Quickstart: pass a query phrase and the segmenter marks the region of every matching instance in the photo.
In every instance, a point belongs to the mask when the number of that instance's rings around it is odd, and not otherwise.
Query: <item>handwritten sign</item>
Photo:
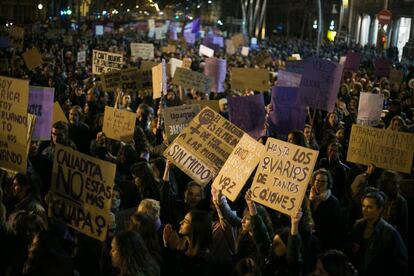
[[[142,73],[136,68],[125,68],[127,69],[123,69],[120,71],[121,75],[121,89],[124,93],[132,95],[136,94],[138,91],[138,89],[142,88]]]
[[[93,238],[103,241],[107,238],[108,218],[111,205],[112,189],[113,189],[116,165],[75,151],[68,147],[57,144],[55,150],[51,187],[53,198],[53,205],[49,213],[50,216],[76,230]]]
[[[36,115],[36,119],[34,129],[32,135],[32,141],[46,140],[50,140],[51,132],[53,111],[54,97],[54,88],[45,87],[41,87],[29,86],[29,97],[28,112],[32,114]]]
[[[56,102],[58,101],[54,102],[53,108],[52,125],[57,122],[60,121],[62,121],[68,123],[68,120],[59,103],[60,102]]]
[[[314,57],[312,57],[305,60],[304,71],[299,89],[299,97],[302,104],[332,112],[334,108],[340,84],[342,72],[342,65],[325,60]]]
[[[9,35],[10,43],[11,47],[18,49],[22,49],[23,48],[24,40],[24,28],[15,26],[11,26],[9,30]]]
[[[123,110],[116,109],[105,105],[104,119],[103,124],[103,131],[107,137],[115,140],[127,142],[131,141],[133,137],[135,127],[136,115],[135,113]]]
[[[414,149],[414,135],[409,133],[373,128],[373,127],[357,125],[353,124],[352,127],[347,157],[347,161],[366,165],[373,164],[377,167],[406,173],[410,173],[411,171]]]
[[[103,51],[93,50],[93,56],[92,61],[93,65],[92,68],[92,72],[93,74],[98,75],[106,73],[112,71],[119,70],[122,68],[123,62],[123,55],[121,54],[112,53]]]
[[[205,61],[204,75],[209,77],[213,80],[212,81],[211,91],[219,93],[224,92],[224,83],[226,76],[227,63],[225,59],[211,58],[207,58]]]
[[[212,79],[198,72],[178,67],[175,72],[174,77],[171,84],[175,84],[187,89],[195,89],[195,90],[200,92],[209,93],[212,81]]]
[[[382,109],[383,111],[384,95],[382,94],[376,94],[364,92],[361,92],[360,95],[358,109],[357,124],[361,125],[365,125],[372,126],[380,124]]]
[[[77,55],[77,63],[85,63],[86,61],[86,51],[84,50],[80,51],[79,51]]]
[[[111,71],[101,75],[102,85],[103,90],[108,93],[115,91],[115,89],[121,86],[121,73],[118,69],[118,71]]]
[[[200,111],[200,105],[183,105],[181,106],[169,107],[165,108],[164,113],[164,118],[166,133],[169,142],[172,142],[189,123]]]
[[[266,69],[244,68],[231,68],[231,85],[232,89],[235,89],[243,91],[245,89],[251,89],[255,91],[268,91],[270,87],[269,82],[269,71]]]
[[[243,135],[243,131],[234,125],[210,108],[206,107],[196,115],[186,128],[182,130],[180,134],[170,145],[164,152],[164,156],[193,179],[202,185],[206,185],[217,173],[221,168]]]
[[[22,56],[28,69],[31,70],[32,70],[42,65],[43,63],[42,57],[37,48],[35,47],[34,47],[22,54]]]
[[[288,215],[294,215],[300,208],[317,159],[319,152],[269,137],[265,146],[265,151],[261,158],[251,189],[253,194],[253,200],[268,207]]]
[[[224,195],[232,201],[235,201],[249,177],[259,162],[260,158],[263,154],[265,149],[263,145],[252,138],[248,134],[244,134],[241,139],[228,158],[212,184],[214,188],[220,189]]]
[[[1,167],[26,174],[27,158],[26,150],[27,148],[27,110],[29,94],[29,84],[28,80],[22,80],[0,76],[0,167]]]
[[[132,43],[130,44],[131,48],[131,56],[133,60],[136,60],[136,58],[149,59],[153,59],[154,57],[154,45],[150,43]]]
[[[301,74],[280,70],[278,71],[277,80],[277,86],[282,87],[299,87],[300,85],[301,80],[302,76]]]

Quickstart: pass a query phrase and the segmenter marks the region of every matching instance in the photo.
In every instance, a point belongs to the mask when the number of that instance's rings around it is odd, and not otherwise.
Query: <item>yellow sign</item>
[[[163,70],[162,65],[161,63],[156,66],[152,67],[152,75],[153,93],[153,99],[156,99],[161,97],[162,95],[162,80]]]
[[[42,57],[37,48],[35,47],[34,47],[22,54],[24,60],[26,65],[29,70],[32,70],[42,65],[43,63]]]
[[[116,140],[128,142],[132,140],[135,128],[136,114],[132,112],[123,110],[116,109],[105,105],[104,119],[103,126],[103,131],[107,137]]]
[[[269,71],[266,69],[244,68],[231,68],[231,85],[232,89],[242,90],[247,89],[251,89],[255,91],[268,91],[270,87],[269,80],[270,79],[269,75]]]
[[[57,122],[60,121],[62,121],[68,123],[68,120],[61,107],[59,103],[60,102],[56,102],[58,101],[54,102],[52,121],[52,125]]]

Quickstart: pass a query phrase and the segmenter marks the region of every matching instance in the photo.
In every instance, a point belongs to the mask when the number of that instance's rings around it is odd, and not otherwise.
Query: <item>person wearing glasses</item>
[[[76,146],[73,141],[72,142],[69,138],[69,128],[68,124],[62,121],[57,121],[59,122],[54,123],[52,127],[51,138],[50,144],[42,151],[42,155],[48,159],[49,161],[53,162],[53,159],[55,147],[56,144],[60,144],[66,146],[68,146],[75,150],[77,150]]]

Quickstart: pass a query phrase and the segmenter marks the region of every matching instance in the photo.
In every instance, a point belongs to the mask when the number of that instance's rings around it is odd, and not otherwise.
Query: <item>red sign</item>
[[[392,18],[392,13],[388,10],[384,9],[378,13],[378,20],[380,25],[382,26],[386,25],[390,23]]]

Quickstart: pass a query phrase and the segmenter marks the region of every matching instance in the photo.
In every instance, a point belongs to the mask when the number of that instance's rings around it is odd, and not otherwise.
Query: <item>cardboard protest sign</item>
[[[156,66],[152,67],[152,74],[153,94],[153,99],[156,99],[161,97],[162,95],[163,87],[162,82],[163,84],[163,76],[162,78],[163,72],[162,63],[161,63]]]
[[[27,116],[27,148],[26,153],[28,156],[31,148],[31,144],[33,133],[35,127],[36,121],[36,115],[28,113]]]
[[[24,40],[24,28],[15,26],[13,26],[9,28],[9,35],[10,43],[11,47],[18,49],[22,49],[23,48]]]
[[[400,84],[402,83],[403,79],[404,76],[402,71],[396,69],[392,69],[390,72],[389,76],[389,80],[391,84],[395,83]]]
[[[265,148],[265,152],[262,156],[251,187],[253,199],[256,202],[290,216],[295,214],[300,208],[318,156],[318,151],[313,150],[286,142],[272,138],[268,138]]]
[[[300,74],[295,73],[282,70],[280,70],[278,71],[277,80],[277,86],[280,87],[299,87],[301,81],[302,75]]]
[[[231,42],[232,40],[233,45],[236,49],[240,46],[242,46],[246,43],[245,42],[243,34],[239,33],[240,34],[237,34],[231,37]]]
[[[193,71],[191,70],[178,67],[175,72],[174,77],[172,81],[172,84],[178,85],[184,87],[182,88],[190,89],[194,89],[197,91],[205,93],[210,93],[211,89],[212,79],[198,72]]]
[[[361,92],[360,95],[359,100],[357,120],[357,124],[362,125],[374,126],[380,124],[382,109],[383,111],[384,95],[382,94],[376,94],[365,92]]]
[[[92,65],[92,73],[96,75],[98,75],[106,73],[112,71],[120,70],[122,68],[123,64],[123,55],[119,54],[102,51],[97,50],[93,50]]]
[[[116,109],[105,105],[104,120],[103,127],[103,131],[107,137],[115,140],[127,142],[132,141],[135,128],[136,114],[129,111]]]
[[[226,39],[225,43],[226,47],[226,53],[229,55],[234,55],[236,52],[236,48],[233,44],[233,41],[230,39]]]
[[[171,58],[169,62],[171,65],[171,77],[174,77],[174,74],[176,70],[176,68],[181,67],[182,67],[183,63],[183,61],[175,58]]]
[[[89,156],[73,150],[74,149],[57,144],[55,150],[51,187],[53,198],[53,204],[49,211],[49,216],[80,232],[98,240],[103,241],[107,238],[108,218],[110,210],[112,193],[116,168],[115,164],[95,158]]]
[[[68,123],[68,120],[59,103],[60,102],[56,102],[58,101],[54,102],[53,109],[52,121],[52,125],[57,122],[60,121],[62,121]]]
[[[111,71],[101,75],[102,87],[105,92],[110,93],[114,91],[119,87],[120,89],[121,83],[121,71],[117,70],[118,71]]]
[[[199,50],[199,55],[201,56],[203,55],[211,58],[212,57],[214,56],[214,50],[208,47],[201,44]]]
[[[30,86],[29,89],[29,96],[28,113],[36,115],[36,121],[33,132],[32,137],[32,141],[46,140],[50,140],[52,124],[53,109],[54,101],[54,88]]]
[[[312,57],[305,60],[304,68],[304,72],[302,75],[301,83],[299,89],[299,96],[300,102],[313,108],[317,108],[331,112],[333,111],[339,89],[342,73],[342,65],[314,57]]]
[[[169,54],[171,53],[175,53],[176,51],[176,46],[174,45],[168,44],[170,45],[165,46],[167,47],[162,47],[162,52],[165,53]]]
[[[373,164],[377,167],[385,169],[407,173],[411,172],[414,151],[414,134],[374,128],[373,127],[357,125],[353,124],[352,127],[347,156],[347,161],[366,165]]]
[[[29,94],[29,81],[0,76],[0,161],[0,167],[20,172],[24,174],[26,173],[27,160],[26,148],[27,150],[27,110]]]
[[[361,53],[352,52],[348,52],[344,63],[344,71],[349,71],[356,72],[358,71],[361,59]]]
[[[202,111],[199,112],[189,124],[170,145],[164,152],[164,156],[194,180],[204,186],[216,175],[227,159],[243,135],[243,131],[206,106]]]
[[[241,55],[246,56],[250,55],[249,54],[249,52],[250,48],[248,47],[243,46],[241,50]]]
[[[296,129],[303,129],[306,121],[306,107],[299,103],[297,99],[299,91],[297,87],[273,87],[272,90],[271,103],[273,107],[273,111],[269,113],[269,123],[271,130],[279,135],[279,137],[286,138],[289,131]]]
[[[215,179],[212,186],[222,191],[223,194],[232,201],[235,201],[249,177],[259,162],[260,158],[263,154],[265,149],[263,145],[252,138],[248,134],[244,134],[225,163]]]
[[[200,111],[200,105],[195,104],[193,105],[185,105],[170,107],[165,108],[164,113],[164,121],[166,133],[169,142],[171,143],[189,123]]]
[[[150,43],[132,43],[130,44],[131,50],[131,56],[134,61],[136,58],[149,59],[153,59],[154,57],[154,45]]]
[[[127,68],[121,70],[121,89],[124,93],[132,95],[138,92],[138,90],[142,88],[142,73],[136,68]]]
[[[34,47],[22,54],[22,56],[28,69],[31,70],[32,70],[43,64],[42,56],[41,55],[36,47]]]
[[[220,109],[219,108],[219,101],[217,100],[188,100],[187,99],[186,104],[196,104],[200,105],[201,109],[205,108],[203,107],[208,107],[218,113],[219,113]]]
[[[231,88],[236,89],[242,91],[245,89],[251,89],[255,91],[268,91],[270,87],[269,82],[269,72],[267,69],[245,68],[231,68]]]
[[[375,74],[379,77],[387,77],[389,76],[392,64],[392,60],[387,58],[379,58],[374,61]]]
[[[212,82],[211,91],[220,93],[225,91],[224,90],[224,82],[226,77],[227,63],[225,59],[211,58],[207,58],[205,61],[204,75],[212,78]]]
[[[183,62],[181,67],[188,69],[191,69],[192,60],[189,58],[183,58]]]
[[[166,32],[164,26],[162,27],[156,27],[155,30],[155,39],[157,40],[161,40],[166,38]]]
[[[263,130],[264,126],[266,113],[265,112],[265,107],[263,94],[258,94],[258,95],[242,97],[228,97],[228,104],[229,120],[233,123],[251,136],[256,139],[260,138],[263,134]]]

